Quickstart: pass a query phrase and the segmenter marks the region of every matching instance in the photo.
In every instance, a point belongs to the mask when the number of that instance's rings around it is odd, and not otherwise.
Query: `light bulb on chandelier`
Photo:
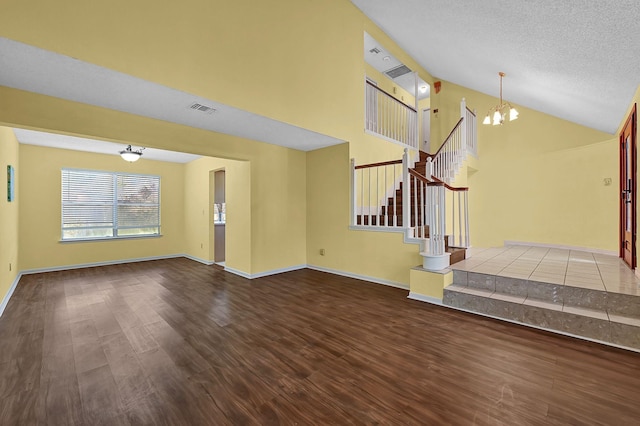
[[[505,72],[499,72],[500,82],[500,100],[499,104],[489,110],[483,121],[483,124],[488,125],[502,125],[504,122],[508,111],[509,117],[509,121],[513,121],[517,119],[519,115],[518,111],[509,103],[503,101],[502,94],[502,80],[505,75]]]

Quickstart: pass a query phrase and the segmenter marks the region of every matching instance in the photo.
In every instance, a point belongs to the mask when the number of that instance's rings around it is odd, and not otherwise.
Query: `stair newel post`
[[[443,255],[445,251],[445,244],[446,226],[445,203],[446,202],[445,197],[445,188],[443,184],[437,188],[439,188],[440,202],[439,204],[440,214],[442,218],[440,225],[440,230],[439,234],[441,243],[439,252],[436,254]]]
[[[409,171],[409,167],[408,148],[405,148],[402,160],[403,169],[402,174],[402,183],[403,187],[402,196],[402,205],[403,225],[408,233],[410,226],[410,190]]]
[[[355,226],[357,222],[356,218],[357,198],[356,183],[357,179],[356,178],[355,159],[351,157],[350,161],[351,171],[351,187],[352,191],[351,202],[351,210],[350,225]]]
[[[419,76],[417,70],[414,74],[414,81],[415,83],[414,88],[415,114],[416,119],[415,120],[415,124],[412,129],[415,133],[414,142],[412,146],[419,150],[420,148],[420,139],[419,134],[420,126],[419,128],[420,122],[420,118],[418,113],[419,109],[419,98],[418,100],[419,92]]]
[[[470,247],[469,225],[468,201],[468,191],[465,191],[464,195],[465,207],[464,211],[465,217],[465,247],[468,248]]]

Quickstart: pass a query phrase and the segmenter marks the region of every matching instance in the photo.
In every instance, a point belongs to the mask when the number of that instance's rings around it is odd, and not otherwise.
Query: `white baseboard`
[[[114,265],[147,261],[183,257],[188,257],[184,254],[174,254],[168,255],[125,259],[90,263],[69,265],[52,267],[30,269],[21,271],[22,276],[23,275],[67,270]]]
[[[335,270],[328,268],[321,267],[312,265],[307,265],[307,268],[310,269],[333,274],[357,279],[374,283],[402,289],[409,290],[409,285],[401,283],[383,279],[366,276],[347,272]]]
[[[413,292],[409,292],[409,295],[406,297],[409,299],[415,300],[432,304],[438,305],[442,305],[442,300],[440,299],[429,296],[424,295]]]
[[[249,279],[254,279],[273,275],[303,269],[307,268],[307,264],[302,264],[304,265],[300,265],[284,268],[267,271],[260,272],[255,274],[249,274],[245,272],[241,271],[225,266],[224,270],[239,276]]]
[[[207,265],[213,265],[215,262],[210,261],[206,260],[187,254],[183,254],[182,256],[188,259]]]
[[[506,246],[527,246],[549,248],[554,248],[580,251],[607,255],[618,256],[618,253],[615,251],[599,249],[584,247],[565,245],[554,244],[538,243],[531,242],[515,241],[505,240],[503,244]]]
[[[3,299],[1,304],[0,305],[0,317],[1,317],[7,305],[15,290],[20,279],[23,274],[22,273],[18,273],[4,298]]]

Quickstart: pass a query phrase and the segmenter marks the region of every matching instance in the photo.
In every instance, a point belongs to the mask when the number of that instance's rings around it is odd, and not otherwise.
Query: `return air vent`
[[[411,71],[406,65],[402,64],[385,72],[385,74],[389,76],[390,78],[394,79],[401,76],[411,72]]]
[[[210,114],[214,113],[216,111],[214,108],[198,103],[194,103],[189,106],[190,109]]]

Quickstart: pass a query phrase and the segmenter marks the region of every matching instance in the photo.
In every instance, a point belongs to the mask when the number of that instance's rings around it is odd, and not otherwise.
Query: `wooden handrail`
[[[451,136],[457,129],[461,124],[464,119],[465,118],[461,117],[450,133],[436,152],[435,154],[429,154],[428,153],[427,158],[432,158],[437,156],[444,147]]]
[[[398,99],[384,90],[367,80],[366,83],[367,84],[379,91],[383,93],[394,100],[403,105],[412,111],[417,113],[417,110],[413,107],[409,105]]]
[[[476,117],[476,113],[468,108],[468,107],[465,106],[466,110],[475,117]]]
[[[376,167],[383,166],[391,165],[402,164],[402,160],[394,160],[392,161],[382,162],[378,163],[374,163],[363,165],[355,166],[355,169],[360,169]]]
[[[464,191],[468,191],[468,187],[453,187],[442,181],[433,175],[431,178],[432,180],[427,179],[426,177],[410,168],[408,173],[410,174],[419,180],[423,182],[429,186],[443,186],[447,189],[457,192]]]

